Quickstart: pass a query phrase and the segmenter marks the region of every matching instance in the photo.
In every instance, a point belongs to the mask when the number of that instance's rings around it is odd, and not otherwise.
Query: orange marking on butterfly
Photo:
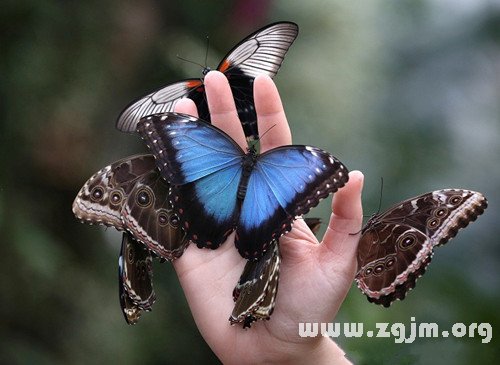
[[[203,91],[203,83],[199,80],[191,80],[186,82],[186,87],[190,89],[197,88],[198,88],[197,91]]]
[[[231,67],[231,62],[229,60],[225,59],[222,63],[220,67],[218,69],[219,71],[224,73],[226,71]]]

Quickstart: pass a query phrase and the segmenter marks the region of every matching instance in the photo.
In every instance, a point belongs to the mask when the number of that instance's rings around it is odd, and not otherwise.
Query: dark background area
[[[401,200],[435,189],[454,187],[483,191],[490,203],[485,215],[437,252],[427,273],[407,299],[386,309],[368,303],[354,286],[335,321],[364,323],[366,328],[375,329],[374,322],[433,322],[449,330],[453,323],[487,322],[493,326],[493,341],[482,345],[480,337],[417,339],[411,344],[395,344],[393,339],[341,338],[337,340],[356,363],[365,364],[450,364],[491,363],[500,356],[498,342],[500,291],[499,201],[500,181],[500,3],[496,1],[388,1],[354,2],[328,1],[198,1],[194,0],[122,2],[30,1],[3,1],[0,10],[0,165],[0,223],[2,242],[0,261],[0,364],[103,364],[218,363],[197,330],[171,265],[155,263],[155,287],[158,299],[152,312],[144,314],[137,326],[126,326],[118,304],[117,260],[121,238],[116,230],[79,224],[71,212],[71,204],[81,186],[98,169],[122,157],[147,151],[137,136],[120,133],[114,127],[117,115],[133,98],[178,79],[202,75],[199,67],[179,60],[176,55],[204,64],[207,34],[210,38],[208,65],[213,67],[238,40],[271,21],[290,20],[300,24],[300,33],[276,79],[296,143],[317,145],[333,153],[351,169],[359,169],[365,173],[364,210],[368,216],[377,210],[380,193],[380,177],[384,177],[383,210]],[[310,213],[328,222],[330,198]]]

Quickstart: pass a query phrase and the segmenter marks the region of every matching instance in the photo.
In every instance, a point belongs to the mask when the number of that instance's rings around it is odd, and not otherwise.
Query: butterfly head
[[[202,69],[202,75],[205,76],[211,71],[211,68],[207,66],[206,65],[206,58],[205,61],[205,65],[203,65],[200,63],[193,61],[187,59],[182,57],[179,55],[177,55],[177,58],[183,61],[194,64],[201,67]]]
[[[247,152],[247,154],[251,155],[255,158],[257,157],[258,153],[258,149],[257,147],[260,142],[263,138],[270,130],[276,126],[276,124],[274,124],[263,133],[261,134],[263,135],[258,136],[254,139],[247,139],[248,143]]]
[[[361,232],[362,234],[366,232],[368,229],[373,228],[378,224],[380,223],[379,220],[378,222],[382,204],[383,189],[383,185],[384,181],[383,182],[383,177],[381,177],[380,194],[378,207],[377,212],[373,213],[369,218],[365,225],[362,227]]]
[[[255,158],[258,154],[257,147],[257,141],[253,141],[248,145],[247,150],[247,154]]]
[[[364,233],[366,230],[375,226],[378,224],[379,213],[372,213],[365,225],[363,227],[361,232]]]

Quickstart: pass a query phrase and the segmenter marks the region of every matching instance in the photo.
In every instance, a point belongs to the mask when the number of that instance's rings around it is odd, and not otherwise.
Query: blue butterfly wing
[[[216,248],[224,242],[235,226],[239,212],[236,196],[242,172],[242,160],[245,154],[242,150],[231,138],[221,131],[197,118],[177,113],[166,113],[145,117],[139,124],[139,131],[156,157],[157,164],[163,177],[172,184],[172,201],[179,214],[180,219],[187,232],[187,237],[200,247]]]
[[[321,200],[345,185],[348,180],[348,170],[340,161],[326,151],[314,147],[293,145],[276,148],[260,155],[248,181],[246,195],[242,205],[236,235],[235,245],[242,256],[248,259],[255,259],[261,256],[273,240],[278,238],[291,229],[291,224],[295,217],[306,213]]]

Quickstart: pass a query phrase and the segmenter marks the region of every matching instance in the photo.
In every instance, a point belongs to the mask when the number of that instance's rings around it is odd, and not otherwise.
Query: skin
[[[225,364],[276,363],[297,364],[308,363],[349,364],[343,352],[329,337],[302,338],[298,335],[298,322],[332,322],[353,282],[356,268],[356,255],[359,233],[362,223],[361,194],[364,176],[358,171],[352,171],[347,185],[334,194],[329,225],[321,243],[317,239],[302,220],[297,220],[289,233],[280,238],[280,249],[282,258],[279,289],[275,309],[270,321],[256,321],[250,329],[243,330],[241,325],[230,326],[228,319],[233,307],[232,291],[239,278],[245,262],[234,247],[234,232],[223,245],[216,250],[199,249],[191,244],[180,259],[173,262],[196,323],[203,337],[220,360]],[[262,75],[254,80],[254,96],[259,130],[266,131],[272,126],[261,143],[261,152],[283,145],[292,144],[291,134],[278,91],[274,83],[269,77]],[[212,123],[227,133],[245,150],[246,143],[228,82],[224,75],[217,71],[211,71],[204,79]],[[190,99],[183,99],[177,103],[175,111],[197,116],[196,107]]]

